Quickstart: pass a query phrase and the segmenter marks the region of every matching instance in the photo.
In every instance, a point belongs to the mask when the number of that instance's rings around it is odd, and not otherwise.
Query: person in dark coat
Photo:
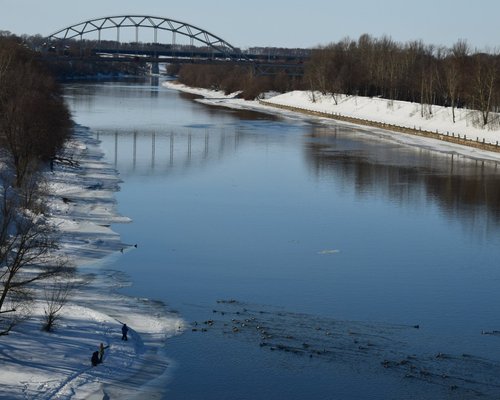
[[[91,359],[92,366],[97,366],[99,363],[99,353],[100,352],[97,351],[93,352]]]
[[[127,341],[128,339],[127,334],[129,329],[126,324],[123,324],[122,329],[122,340],[123,340]]]

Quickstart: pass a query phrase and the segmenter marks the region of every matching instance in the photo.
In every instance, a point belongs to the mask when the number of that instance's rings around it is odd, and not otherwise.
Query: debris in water
[[[317,254],[321,255],[325,255],[336,254],[340,252],[340,250],[336,249],[326,249],[318,252]]]

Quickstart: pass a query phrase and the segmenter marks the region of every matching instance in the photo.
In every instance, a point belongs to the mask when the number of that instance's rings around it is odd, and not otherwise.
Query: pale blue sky
[[[347,36],[357,39],[362,32],[377,37],[387,34],[400,43],[421,38],[425,43],[449,46],[459,39],[466,39],[472,47],[491,50],[500,48],[500,0],[413,0],[409,1],[399,0],[247,0],[141,0],[130,1],[126,0],[0,0],[0,30],[8,30],[16,34],[38,34],[47,35],[57,30],[81,21],[98,17],[127,14],[142,14],[165,17],[182,21],[197,26],[223,38],[234,46],[245,48],[253,46],[310,47],[337,41]]]

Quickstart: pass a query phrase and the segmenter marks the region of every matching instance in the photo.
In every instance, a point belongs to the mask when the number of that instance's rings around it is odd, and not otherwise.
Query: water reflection
[[[467,229],[479,234],[493,230],[497,231],[500,220],[500,179],[498,162],[474,160],[455,154],[442,154],[431,150],[379,141],[353,129],[337,127],[330,129],[313,125],[310,136],[312,140],[305,145],[305,155],[311,170],[318,178],[333,178],[344,187],[353,187],[357,197],[363,197],[369,195],[381,196],[390,201],[399,205],[410,205],[417,207],[431,203],[437,204],[444,214],[451,219],[461,221]]]
[[[231,128],[210,128],[206,126],[193,126],[187,129],[174,130],[166,132],[160,132],[144,130],[140,131],[119,131],[101,130],[96,132],[96,139],[101,140],[103,149],[112,149],[112,154],[108,154],[108,158],[113,160],[114,167],[118,169],[123,176],[137,175],[149,175],[162,174],[174,171],[182,171],[195,167],[205,167],[208,163],[236,153],[244,140],[242,131],[235,126]]]

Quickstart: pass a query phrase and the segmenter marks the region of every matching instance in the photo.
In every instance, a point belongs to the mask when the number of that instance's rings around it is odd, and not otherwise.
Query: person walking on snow
[[[129,329],[126,324],[123,324],[122,329],[122,340],[128,341],[126,340],[128,340],[127,335]]]
[[[99,350],[99,363],[101,363],[103,362],[104,352],[105,349],[109,348],[109,344],[108,346],[104,346],[103,343],[100,343]]]

